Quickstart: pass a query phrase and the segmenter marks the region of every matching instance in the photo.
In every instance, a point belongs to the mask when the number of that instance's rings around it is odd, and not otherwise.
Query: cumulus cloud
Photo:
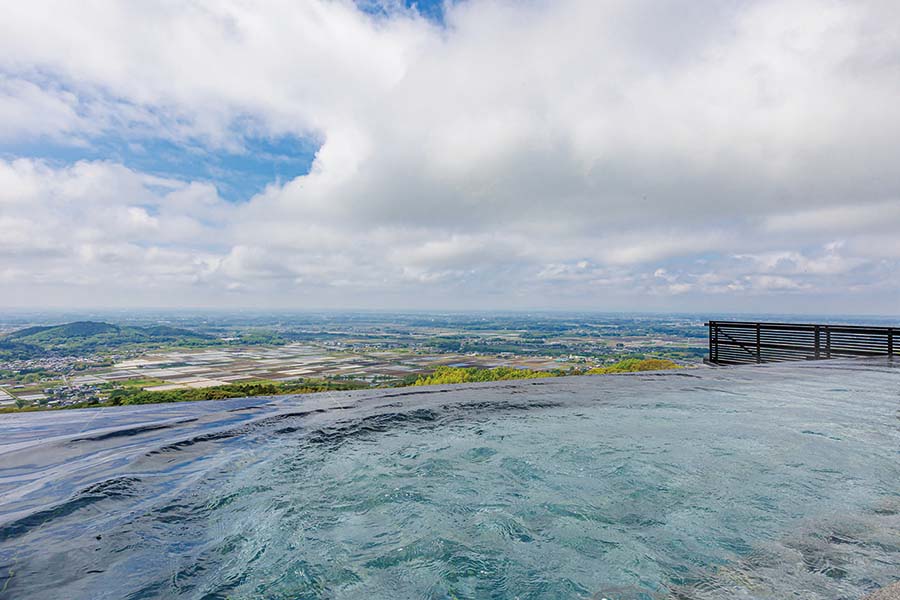
[[[213,181],[190,181],[126,167],[114,157],[69,163],[8,153],[0,165],[0,277],[16,284],[0,302],[30,304],[61,281],[81,288],[80,302],[102,287],[113,304],[151,301],[309,306],[374,306],[668,308],[728,308],[751,296],[757,309],[778,309],[789,298],[827,297],[837,309],[897,312],[899,259],[900,117],[894,106],[900,94],[900,8],[888,1],[763,0],[705,5],[686,0],[560,0],[556,1],[466,0],[445,4],[442,24],[392,1],[368,13],[349,0],[256,3],[200,0],[188,4],[20,3],[8,8],[0,26],[0,144],[45,139],[78,147],[112,135],[138,141],[155,138],[201,146],[210,152],[245,152],[249,137],[294,136],[314,141],[319,147],[310,171],[235,204],[222,200]]]

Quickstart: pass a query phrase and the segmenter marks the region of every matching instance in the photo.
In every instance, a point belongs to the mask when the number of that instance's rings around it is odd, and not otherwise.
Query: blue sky
[[[308,173],[320,143],[315,136],[279,135],[260,135],[237,126],[234,131],[238,148],[211,148],[201,139],[173,140],[161,139],[149,131],[106,131],[96,136],[79,136],[77,142],[42,137],[0,141],[0,156],[8,160],[18,157],[38,158],[56,166],[79,161],[105,160],[117,162],[136,170],[168,178],[209,181],[215,185],[224,199],[231,201],[246,201],[272,183],[279,184]],[[403,6],[439,26],[443,26],[443,0],[404,0]],[[391,18],[398,8],[391,3],[378,0],[357,0],[359,10],[380,18]],[[66,88],[65,83],[50,76],[45,77],[45,84]]]
[[[443,24],[444,20],[444,0],[404,0],[402,4],[407,9],[414,10],[426,18],[438,24]],[[382,16],[390,16],[393,3],[379,0],[357,0],[357,4],[361,10],[374,14]],[[455,0],[447,0],[449,4]]]
[[[823,0],[756,0],[705,7],[688,0],[657,2],[609,0],[407,2],[335,0],[260,3],[232,0],[75,6],[40,1],[11,5],[0,25],[0,306],[175,306],[310,308],[549,308],[874,313],[900,313],[900,176],[894,158],[900,153],[899,78],[890,57],[900,52],[892,23],[900,21],[900,7],[880,2],[834,3]]]
[[[199,141],[178,142],[147,136],[118,136],[114,133],[79,140],[78,144],[56,142],[46,139],[20,140],[0,144],[0,157],[9,160],[25,157],[38,159],[55,166],[62,166],[80,161],[111,161],[135,170],[162,177],[191,181],[206,181],[216,186],[220,195],[225,199],[233,202],[246,201],[270,184],[279,184],[307,174],[319,145],[315,139],[287,135],[274,138],[260,137],[241,137],[239,149],[231,150],[210,148]]]

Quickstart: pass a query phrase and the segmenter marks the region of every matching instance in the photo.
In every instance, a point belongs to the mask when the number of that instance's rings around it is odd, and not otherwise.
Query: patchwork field
[[[536,370],[564,369],[573,365],[568,360],[524,357],[504,358],[458,354],[431,355],[397,351],[351,352],[330,350],[319,346],[299,343],[276,347],[260,347],[161,352],[117,363],[108,371],[94,373],[72,379],[75,384],[117,383],[122,385],[139,384],[147,391],[166,391],[175,389],[212,387],[235,382],[260,380],[289,381],[298,379],[343,377],[372,382],[390,382],[429,371],[438,366],[493,368],[503,366]]]

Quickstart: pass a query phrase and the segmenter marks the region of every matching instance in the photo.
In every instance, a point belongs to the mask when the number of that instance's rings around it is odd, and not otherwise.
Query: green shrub
[[[489,369],[477,368],[478,367],[465,368],[441,366],[436,368],[431,375],[418,377],[413,385],[419,386],[424,385],[467,383],[536,378],[553,377],[555,373],[508,367],[501,367]]]
[[[590,369],[586,374],[610,374],[649,371],[667,370],[681,368],[674,362],[667,359],[643,359],[629,358],[611,365]]]

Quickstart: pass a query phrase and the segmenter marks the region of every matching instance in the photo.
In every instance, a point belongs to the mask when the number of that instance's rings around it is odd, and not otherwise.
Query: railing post
[[[719,359],[719,345],[718,340],[719,328],[717,322],[714,327],[713,337],[715,353],[715,361],[718,365]]]
[[[888,355],[892,358],[894,354],[894,338],[893,334],[894,332],[893,328],[888,328]]]
[[[815,359],[820,359],[820,326],[815,324],[814,329],[814,355]]]
[[[826,357],[830,359],[831,357],[831,336],[830,327],[826,326],[825,328],[826,332]]]
[[[756,360],[757,364],[761,363],[761,324],[756,322]]]

